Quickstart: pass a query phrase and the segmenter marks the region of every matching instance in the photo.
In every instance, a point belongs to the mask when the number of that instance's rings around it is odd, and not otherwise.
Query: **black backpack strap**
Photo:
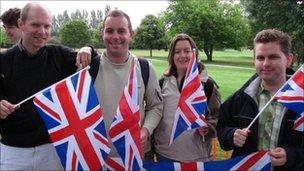
[[[150,75],[149,70],[149,63],[147,59],[142,58],[138,58],[138,59],[140,65],[142,77],[145,87],[146,90],[146,88],[148,83],[149,77],[149,73]]]
[[[92,82],[94,83],[97,76],[100,64],[100,55],[98,55],[94,57],[91,62],[89,72],[92,78]]]
[[[165,77],[161,77],[159,80],[159,85],[161,89],[163,88],[164,78]]]
[[[202,83],[204,87],[204,91],[207,98],[207,102],[209,105],[209,100],[211,97],[215,86],[218,90],[219,87],[215,81],[210,77],[209,77],[205,83],[202,82]]]

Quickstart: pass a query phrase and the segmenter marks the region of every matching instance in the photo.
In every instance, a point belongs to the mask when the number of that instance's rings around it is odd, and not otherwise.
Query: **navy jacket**
[[[243,147],[238,147],[233,144],[233,134],[237,128],[246,128],[250,124],[253,119],[258,113],[258,106],[254,98],[258,84],[259,85],[259,76],[254,75],[243,87],[236,92],[230,97],[221,105],[220,112],[219,120],[217,126],[218,139],[220,143],[221,148],[225,150],[233,150],[232,157],[242,155],[248,154],[253,152],[258,151],[258,118],[254,123],[250,129],[251,132],[248,137]],[[278,141],[278,147],[282,147],[286,150],[287,156],[287,164],[281,167],[277,167],[276,170],[303,170],[304,166],[304,134],[301,132],[293,130],[293,126],[296,116],[293,111],[287,110],[283,118],[280,130]]]

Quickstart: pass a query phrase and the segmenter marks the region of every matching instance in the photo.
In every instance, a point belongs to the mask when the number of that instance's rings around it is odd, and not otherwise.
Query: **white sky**
[[[121,0],[120,1],[116,0],[82,1],[74,1],[70,0],[58,1],[35,1],[13,0],[0,0],[0,7],[1,5],[0,12],[1,14],[10,8],[18,7],[21,8],[29,2],[38,2],[45,5],[49,8],[53,15],[62,14],[64,10],[68,11],[69,15],[77,9],[83,10],[84,8],[90,15],[90,11],[94,9],[95,11],[99,9],[104,13],[104,9],[106,5],[110,5],[111,9],[115,9],[115,7],[123,11],[129,15],[132,23],[133,29],[140,25],[141,20],[147,15],[150,14],[156,15],[166,10],[170,3],[166,0],[159,0],[139,1],[135,0],[131,1]]]

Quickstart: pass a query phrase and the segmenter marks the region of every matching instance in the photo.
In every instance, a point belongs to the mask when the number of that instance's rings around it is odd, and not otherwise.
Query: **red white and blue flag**
[[[118,105],[117,112],[110,127],[109,131],[109,135],[115,147],[123,162],[125,170],[139,170],[143,167],[142,154],[142,148],[140,140],[140,117],[138,97],[138,85],[135,66],[136,65],[132,64],[128,80],[121,97]]]
[[[196,171],[248,171],[253,170],[266,171],[270,171],[271,167],[271,161],[267,151],[257,151],[259,152],[252,153],[248,155],[240,156],[232,158],[228,160],[219,161],[205,162],[192,162],[188,163],[170,162],[155,162],[157,163],[149,162],[145,162],[144,164],[144,168],[149,171],[159,170],[174,171],[178,170],[179,171],[189,171],[187,170]]]
[[[280,90],[277,94],[275,98],[276,98],[278,102],[282,103],[282,105],[291,110],[295,112],[296,112],[297,116],[294,124],[294,128],[295,130],[304,132],[304,64],[302,64],[302,65],[299,69],[288,81]]]
[[[107,138],[101,109],[89,74],[87,69],[84,69],[49,87],[37,94],[33,100],[44,122],[62,164],[65,170],[102,170],[104,164],[110,150]]]
[[[181,134],[185,131],[196,128],[206,126],[205,111],[207,104],[207,99],[204,92],[203,87],[200,80],[199,75],[196,59],[195,51],[193,51],[193,54],[189,62],[185,77],[185,81],[184,81],[182,89],[175,116],[174,120],[169,144],[170,144]]]

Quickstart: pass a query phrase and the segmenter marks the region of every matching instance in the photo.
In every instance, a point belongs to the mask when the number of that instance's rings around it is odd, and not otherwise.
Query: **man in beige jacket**
[[[141,141],[144,153],[150,150],[149,138],[158,124],[162,116],[162,110],[163,108],[162,99],[160,95],[160,90],[154,69],[151,63],[149,61],[149,78],[146,88],[142,79],[140,65],[137,59],[137,57],[129,52],[129,44],[132,40],[134,33],[132,29],[130,20],[128,15],[119,10],[113,10],[105,17],[101,33],[106,49],[101,55],[98,66],[98,72],[95,79],[95,89],[103,111],[106,129],[108,137],[109,137],[108,131],[115,115],[118,103],[128,78],[131,64],[135,63],[138,80],[140,113],[141,117],[141,128],[140,132],[141,136]],[[118,153],[110,140],[111,148],[110,157],[118,157]],[[145,156],[145,159],[152,159]],[[96,66],[92,63],[92,67]]]

